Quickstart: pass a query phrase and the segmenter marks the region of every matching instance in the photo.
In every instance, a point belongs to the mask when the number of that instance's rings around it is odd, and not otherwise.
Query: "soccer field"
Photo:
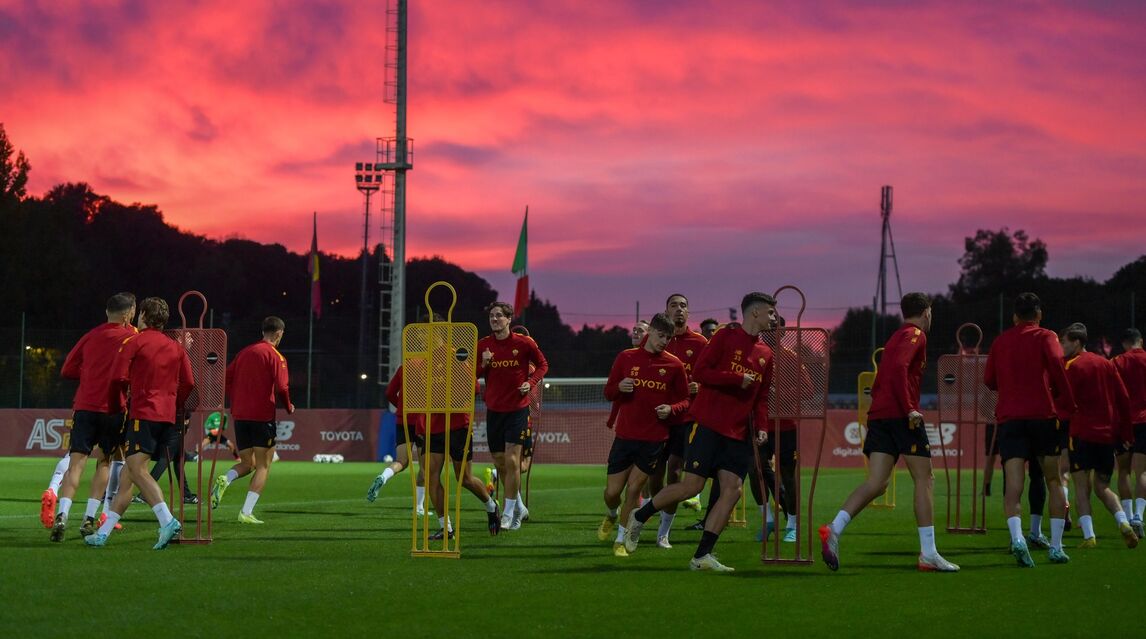
[[[656,549],[649,529],[639,550],[627,559],[613,558],[610,543],[597,542],[604,471],[597,466],[538,466],[534,472],[530,507],[532,519],[519,530],[489,538],[482,509],[470,495],[463,495],[462,560],[410,558],[410,476],[398,475],[372,505],[363,495],[381,464],[276,463],[256,512],[267,524],[253,527],[235,522],[247,479],[237,481],[216,513],[215,542],[209,546],[173,545],[161,552],[151,550],[157,525],[147,507],[134,505],[105,549],[86,548],[78,534],[84,499],[76,500],[66,542],[53,544],[38,519],[39,501],[56,459],[4,458],[0,463],[0,637],[106,636],[415,636],[727,636],[731,633],[797,636],[1030,636],[1140,636],[1141,573],[1146,549],[1127,550],[1105,511],[1095,517],[1099,547],[1080,551],[1078,527],[1067,534],[1068,565],[1050,565],[1038,550],[1035,570],[1019,570],[1009,553],[999,496],[989,500],[988,536],[937,534],[940,552],[963,567],[959,574],[923,574],[914,569],[919,544],[910,507],[911,481],[901,469],[895,510],[865,510],[841,538],[841,570],[831,574],[818,558],[812,567],[762,566],[753,520],[747,529],[726,529],[714,552],[737,572],[729,574],[692,573],[686,568],[700,533],[682,530],[694,521],[693,511],[679,511],[671,550]],[[827,521],[863,474],[852,470],[823,472],[817,492],[816,522]],[[937,496],[936,511],[940,529],[946,501]],[[945,493],[942,472],[937,472],[936,493]]]

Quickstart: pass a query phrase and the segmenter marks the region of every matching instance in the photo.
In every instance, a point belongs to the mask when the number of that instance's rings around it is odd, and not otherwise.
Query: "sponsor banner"
[[[374,461],[378,449],[380,410],[321,409],[296,411],[292,416],[280,411],[276,448],[282,460],[309,461],[317,454],[340,454],[348,461]],[[614,433],[604,426],[609,414],[607,406],[590,408],[550,406],[544,408],[533,432],[535,459],[538,463],[602,464],[606,462]],[[0,456],[61,456],[68,449],[72,411],[56,409],[0,409]],[[850,410],[829,410],[820,466],[827,468],[863,468],[864,462],[861,445],[861,432],[855,412]],[[925,412],[933,459],[939,467],[943,453],[953,463],[961,458],[963,467],[983,464],[983,428],[958,427],[954,422],[936,426],[934,412]],[[819,422],[807,421],[801,427],[800,446],[805,469],[814,465],[820,431]],[[228,458],[225,448],[211,446],[202,439],[205,412],[195,412],[186,438],[189,451],[199,446],[210,455],[215,450],[222,460]],[[477,414],[473,436],[476,463],[491,463],[484,411]]]
[[[380,410],[331,409],[327,410],[298,410],[292,415],[279,412],[276,450],[282,460],[311,460],[315,454],[341,454],[348,461],[373,461],[376,448]],[[0,409],[0,456],[62,456],[69,447],[72,411],[57,409]],[[224,447],[216,447],[204,441],[203,421],[208,412],[193,412],[186,440],[187,450],[194,450],[198,446],[210,455],[216,451],[221,459],[230,458]],[[228,438],[233,438],[233,429],[229,427],[225,433]]]

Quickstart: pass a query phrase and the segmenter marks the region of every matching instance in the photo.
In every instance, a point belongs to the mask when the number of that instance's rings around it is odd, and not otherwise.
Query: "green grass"
[[[146,507],[133,506],[105,549],[86,548],[77,535],[84,502],[77,499],[67,542],[53,545],[38,520],[39,499],[56,459],[7,458],[0,463],[0,636],[64,637],[93,632],[110,636],[360,636],[409,637],[494,636],[718,636],[730,633],[799,636],[871,636],[875,631],[887,636],[1137,636],[1141,577],[1146,549],[1127,551],[1105,511],[1095,517],[1100,547],[1085,551],[1073,549],[1081,539],[1077,528],[1066,537],[1070,565],[1050,565],[1039,551],[1035,570],[1019,570],[1005,548],[1007,541],[998,496],[989,500],[987,536],[939,534],[939,551],[964,568],[956,575],[921,574],[914,569],[918,543],[910,507],[911,481],[900,471],[897,509],[864,511],[841,539],[841,571],[831,574],[818,559],[809,567],[762,565],[753,535],[758,523],[724,532],[715,552],[738,571],[729,575],[690,573],[686,567],[700,534],[682,530],[694,520],[689,510],[678,517],[671,551],[654,548],[650,530],[635,556],[618,560],[594,535],[602,513],[603,468],[586,466],[539,466],[533,475],[531,523],[493,539],[484,530],[484,515],[472,497],[463,496],[462,560],[410,558],[409,475],[397,476],[373,505],[363,499],[378,464],[276,463],[257,512],[267,525],[246,527],[234,522],[247,482],[239,479],[218,511],[213,544],[152,551],[157,523]],[[822,474],[816,504],[816,522],[828,520],[863,474],[859,471],[833,471]],[[946,502],[939,497],[935,510],[942,519]],[[940,470],[936,492],[946,492]]]

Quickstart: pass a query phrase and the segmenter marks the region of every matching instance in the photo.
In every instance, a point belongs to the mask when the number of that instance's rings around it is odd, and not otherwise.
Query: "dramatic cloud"
[[[691,293],[694,312],[724,312],[746,291],[794,283],[806,289],[813,321],[835,322],[844,307],[871,303],[878,259],[880,186],[895,185],[895,236],[905,288],[939,291],[956,277],[963,237],[980,228],[1020,227],[1051,245],[1051,273],[1104,278],[1142,252],[1139,236],[1126,230],[1146,215],[1146,8],[1139,3],[755,2],[504,2],[410,2],[409,135],[415,139],[414,169],[409,175],[409,255],[442,255],[487,277],[505,295],[513,290],[509,268],[524,206],[530,205],[531,282],[574,323],[628,322],[639,300],[643,312],[658,308],[670,289]],[[31,190],[41,192],[62,180],[83,181],[119,200],[155,203],[181,228],[220,237],[238,234],[304,251],[308,247],[311,210],[318,210],[324,249],[352,255],[360,248],[362,199],[352,186],[352,162],[373,158],[374,138],[393,136],[393,112],[385,102],[386,2],[54,2],[0,1],[0,119],[33,163]]]

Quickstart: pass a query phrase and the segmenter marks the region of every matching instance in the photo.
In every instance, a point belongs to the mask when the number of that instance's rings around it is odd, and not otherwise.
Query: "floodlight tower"
[[[883,327],[883,319],[887,314],[887,263],[889,258],[894,268],[897,290],[902,299],[902,290],[890,221],[892,209],[893,189],[891,185],[884,185],[881,191],[881,216],[882,220],[881,243],[881,255],[878,272],[876,292],[873,302],[873,316],[871,340],[871,349],[873,353],[878,346],[877,325]]]
[[[405,306],[406,172],[412,169],[413,140],[407,137],[407,28],[408,0],[388,0],[386,15],[386,35],[384,101],[394,105],[394,136],[376,139],[376,166],[392,174],[392,189],[384,190],[381,200],[382,232],[383,242],[389,235],[391,242],[388,256],[383,243],[383,253],[380,257],[380,285],[379,350],[377,383],[381,385],[387,382],[401,363],[402,330],[405,324]]]
[[[372,195],[380,190],[383,185],[385,172],[376,162],[356,162],[355,167],[355,177],[356,187],[365,197],[364,213],[362,261],[360,291],[358,345],[357,354],[357,374],[358,378],[356,395],[358,406],[363,405],[362,386],[367,377],[367,355],[367,315],[369,304],[367,289],[369,262],[370,201]]]

